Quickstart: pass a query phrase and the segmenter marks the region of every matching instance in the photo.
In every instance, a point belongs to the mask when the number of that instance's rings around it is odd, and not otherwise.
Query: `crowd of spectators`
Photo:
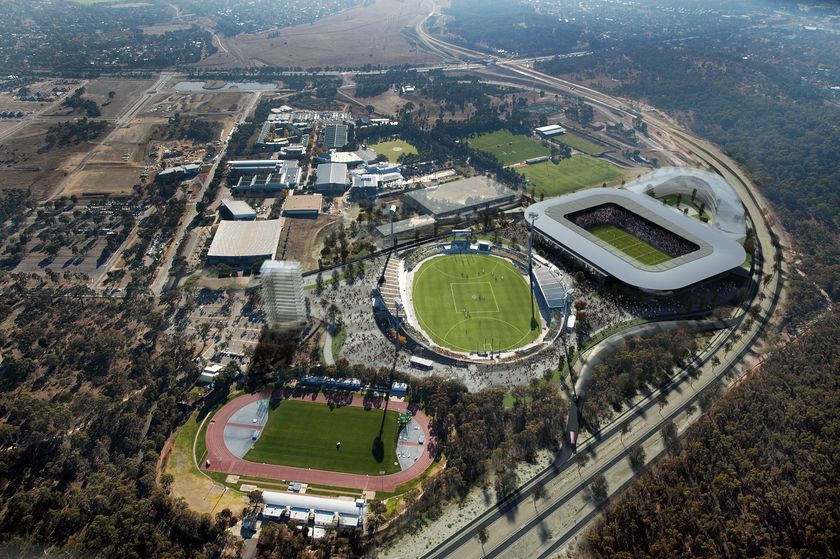
[[[614,225],[666,254],[672,258],[676,258],[695,251],[699,248],[693,243],[614,204],[609,204],[572,216],[571,221],[587,231],[602,225]]]

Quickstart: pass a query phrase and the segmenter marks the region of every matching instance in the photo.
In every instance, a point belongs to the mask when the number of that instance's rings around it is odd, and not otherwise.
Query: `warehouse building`
[[[287,196],[282,207],[282,215],[286,217],[305,218],[310,218],[317,219],[323,205],[323,195],[319,194],[306,195],[302,194],[293,195]]]
[[[222,220],[247,221],[252,221],[256,219],[256,213],[254,209],[249,206],[246,202],[227,199],[223,199],[219,208],[220,216]]]
[[[324,139],[322,145],[327,149],[339,149],[347,145],[348,135],[348,129],[347,125],[341,124],[329,124],[325,127],[324,134]]]
[[[316,182],[313,188],[316,192],[334,196],[344,193],[348,187],[348,180],[347,165],[340,163],[323,163],[317,166],[316,175]]]
[[[559,135],[566,133],[566,129],[561,126],[555,124],[539,127],[534,129],[535,134],[541,137],[547,139]]]
[[[207,255],[207,265],[224,264],[236,269],[244,269],[253,266],[255,262],[274,258],[278,248],[282,226],[281,220],[260,220],[256,221],[221,221],[217,228]]]
[[[457,216],[465,217],[484,211],[489,211],[493,212],[513,206],[518,202],[515,192],[498,182],[488,177],[482,176],[476,176],[410,192],[405,196],[405,203],[407,207],[420,213],[432,215],[438,221]]]

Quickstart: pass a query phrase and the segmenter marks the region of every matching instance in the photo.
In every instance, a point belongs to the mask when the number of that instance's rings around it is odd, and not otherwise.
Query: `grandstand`
[[[545,303],[549,309],[556,309],[567,310],[571,303],[572,297],[572,293],[567,288],[560,274],[560,271],[555,267],[535,267],[533,273],[539,289]]]
[[[535,230],[541,242],[575,260],[592,273],[601,277],[612,277],[621,282],[641,290],[654,293],[673,292],[724,274],[741,266],[746,256],[743,247],[730,237],[698,220],[678,212],[647,195],[620,189],[593,189],[578,192],[535,204],[528,209],[537,214]]]

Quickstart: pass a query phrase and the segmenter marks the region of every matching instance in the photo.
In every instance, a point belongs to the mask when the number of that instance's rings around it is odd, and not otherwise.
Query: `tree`
[[[484,547],[485,543],[489,540],[489,532],[486,527],[482,526],[477,532],[475,536],[479,542],[482,548],[482,555],[486,554]]]
[[[604,475],[599,473],[593,476],[589,484],[589,488],[594,499],[598,502],[602,501],[607,497],[608,489],[608,484]]]
[[[644,449],[638,442],[628,449],[628,457],[631,467],[635,472],[639,470],[643,466],[645,462],[646,454]]]
[[[537,501],[546,497],[546,490],[544,485],[541,481],[534,487],[532,496],[535,509],[535,512],[537,512]]]
[[[623,444],[623,436],[627,434],[631,431],[631,426],[630,419],[625,419],[627,420],[623,421],[621,425],[620,438]]]
[[[662,425],[661,432],[665,446],[672,453],[679,453],[680,447],[677,428],[675,424],[672,420],[668,420]]]
[[[209,337],[211,327],[209,322],[204,321],[199,323],[196,327],[196,332],[202,340],[202,347],[198,354],[204,353],[203,352],[206,347],[206,343]]]
[[[321,271],[319,271],[316,276],[316,290],[319,294],[324,288],[324,282],[323,275]]]
[[[580,470],[588,464],[590,460],[589,453],[581,453],[577,455],[576,461],[580,475]]]

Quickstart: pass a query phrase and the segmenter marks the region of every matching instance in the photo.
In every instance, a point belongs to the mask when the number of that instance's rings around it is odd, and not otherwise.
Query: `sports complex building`
[[[458,216],[463,217],[484,211],[494,211],[514,205],[517,200],[516,194],[504,185],[488,177],[482,176],[475,176],[409,192],[405,197],[405,203],[407,207],[422,214],[432,215],[438,221]]]
[[[628,189],[589,189],[535,204],[527,210],[540,242],[577,262],[598,278],[611,278],[645,292],[663,294],[674,292],[726,274],[742,266],[746,258],[745,250],[733,237],[648,195]]]

